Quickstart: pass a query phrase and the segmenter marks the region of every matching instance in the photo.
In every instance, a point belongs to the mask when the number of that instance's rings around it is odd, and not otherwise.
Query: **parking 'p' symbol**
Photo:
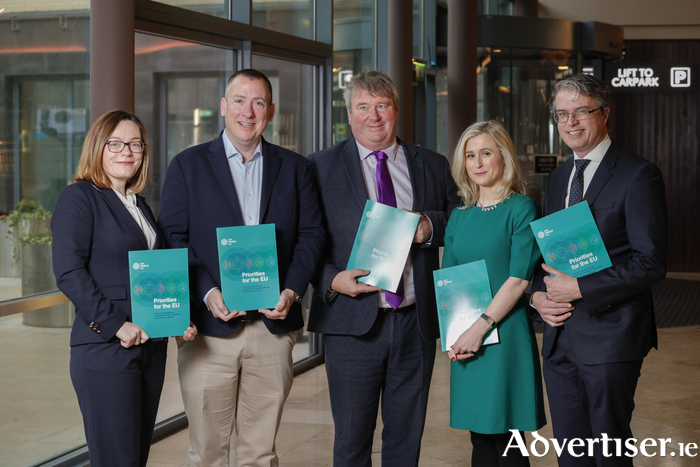
[[[691,69],[688,67],[671,67],[671,87],[690,87],[691,83]]]

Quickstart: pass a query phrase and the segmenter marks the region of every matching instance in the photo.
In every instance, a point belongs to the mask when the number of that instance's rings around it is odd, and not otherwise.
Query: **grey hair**
[[[570,90],[575,92],[577,96],[582,95],[594,99],[599,107],[610,108],[610,91],[606,83],[591,75],[580,73],[563,79],[556,83],[552,91],[551,98],[548,104],[551,113],[555,113],[555,100],[559,91],[564,90]]]
[[[392,97],[394,107],[398,110],[399,106],[399,95],[398,90],[392,80],[385,74],[379,71],[373,70],[371,71],[365,71],[355,75],[353,77],[347,85],[343,92],[343,96],[346,104],[346,108],[349,113],[352,113],[351,100],[353,94],[356,89],[361,89],[367,91],[371,96]]]

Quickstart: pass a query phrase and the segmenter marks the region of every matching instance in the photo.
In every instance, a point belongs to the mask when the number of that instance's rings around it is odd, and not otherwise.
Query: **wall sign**
[[[688,64],[656,63],[618,63],[607,64],[605,72],[606,81],[612,92],[678,92],[689,91],[695,88],[697,79],[692,65]]]
[[[534,157],[534,169],[535,175],[543,175],[548,174],[554,170],[557,166],[557,162],[558,156],[554,154],[535,154]]]

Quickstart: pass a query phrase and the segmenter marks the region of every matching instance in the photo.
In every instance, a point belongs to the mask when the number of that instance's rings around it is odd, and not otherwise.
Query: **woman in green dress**
[[[453,361],[451,371],[451,427],[470,430],[472,445],[472,466],[528,466],[530,461],[516,448],[506,449],[513,434],[508,430],[529,431],[536,430],[546,425],[538,350],[524,294],[541,257],[529,224],[539,216],[539,207],[525,193],[524,185],[512,142],[503,126],[495,120],[472,124],[462,135],[456,149],[452,165],[452,172],[464,204],[452,212],[446,231],[443,268],[484,259],[487,267],[493,299],[481,317],[460,336],[447,353]],[[482,346],[483,337],[494,325],[498,328],[500,343]]]

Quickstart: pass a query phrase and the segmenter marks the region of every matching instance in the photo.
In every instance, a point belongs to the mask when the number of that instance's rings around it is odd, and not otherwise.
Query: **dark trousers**
[[[71,348],[70,370],[72,382],[77,395],[83,419],[91,467],[129,466],[140,467],[146,466],[164,378],[167,347],[167,340],[152,341],[127,349],[122,347],[119,342],[113,343],[79,345]]]
[[[371,466],[372,443],[380,401],[383,424],[382,439],[382,467],[404,467],[417,466],[426,413],[430,382],[435,358],[436,346],[435,341],[424,341],[420,334],[415,305],[395,312],[384,312],[380,310],[376,323],[367,335],[361,336],[325,335],[326,364],[332,411],[335,427],[334,456],[334,467],[360,467]]]
[[[630,426],[634,404],[634,396],[642,364],[642,359],[627,362],[593,365],[584,365],[574,356],[568,341],[566,330],[561,328],[552,355],[544,360],[543,370],[551,414],[554,436],[560,443],[565,439],[579,438],[583,439],[590,438],[601,439],[603,432],[610,438],[620,438],[622,444],[621,457],[615,457],[615,444],[611,441],[607,450],[611,456],[604,456],[602,441],[594,444],[594,456],[588,456],[587,447],[578,449],[574,452],[585,454],[580,457],[572,457],[566,448],[559,459],[559,467],[604,467],[633,466],[633,458],[624,456],[624,446],[625,440],[632,437]]]
[[[508,449],[507,456],[503,456],[508,446],[513,433],[497,434],[483,434],[470,432],[472,445],[472,457],[471,466],[476,467],[530,467],[529,458],[522,455],[519,449]],[[522,439],[525,439],[522,432],[521,433]]]

